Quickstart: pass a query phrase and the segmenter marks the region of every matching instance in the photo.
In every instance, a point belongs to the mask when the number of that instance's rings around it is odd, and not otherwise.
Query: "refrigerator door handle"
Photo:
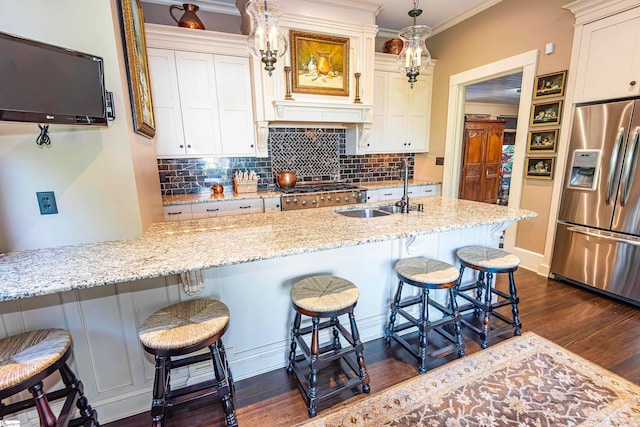
[[[633,135],[631,138],[631,145],[627,152],[624,164],[624,171],[622,176],[621,189],[621,196],[620,205],[625,206],[628,201],[631,189],[635,176],[638,158],[638,141],[640,138],[640,126],[637,126],[634,130]]]
[[[568,231],[586,235],[586,236],[598,238],[627,244],[635,246],[640,246],[640,238],[626,238],[614,233],[608,232],[600,232],[583,227],[575,226],[570,227],[566,227]]]
[[[606,203],[607,205],[611,204],[614,195],[614,191],[616,186],[616,181],[615,177],[617,176],[619,168],[620,159],[622,148],[624,142],[625,128],[621,127],[618,132],[616,136],[616,142],[613,150],[611,156],[607,178],[607,184]]]

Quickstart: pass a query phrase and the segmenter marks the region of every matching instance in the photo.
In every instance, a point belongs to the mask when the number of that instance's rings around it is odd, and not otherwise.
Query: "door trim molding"
[[[514,158],[511,185],[509,199],[509,207],[520,208],[522,195],[524,158],[526,154],[526,143],[530,114],[532,95],[538,60],[539,51],[536,49],[456,74],[450,77],[445,154],[446,158],[443,175],[442,196],[457,198],[459,185],[464,121],[464,111],[466,91],[466,86],[521,71],[523,75],[518,113]],[[517,224],[508,229],[505,235],[504,244],[506,251],[515,249]],[[537,266],[525,266],[529,269],[536,271]]]

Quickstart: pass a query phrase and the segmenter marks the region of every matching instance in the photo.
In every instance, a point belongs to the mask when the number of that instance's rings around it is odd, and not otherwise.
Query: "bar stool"
[[[359,296],[359,289],[348,280],[333,276],[313,276],[300,280],[293,285],[290,292],[292,305],[296,313],[291,332],[291,341],[287,371],[295,374],[308,409],[309,418],[317,414],[319,401],[327,399],[344,390],[353,388],[361,384],[363,393],[370,393],[369,377],[366,371],[363,349],[353,312]],[[319,370],[328,366],[335,361],[341,362],[342,372],[347,379],[320,393],[318,389]],[[321,347],[319,333],[324,328],[331,328],[332,334],[331,342]],[[348,314],[351,332],[347,331],[340,322],[337,316]],[[302,314],[311,317],[312,324],[304,328],[300,328]],[[303,340],[306,334],[311,334],[311,347]],[[342,349],[340,335],[351,345]],[[302,353],[296,356],[297,345]],[[330,319],[320,323],[321,318]],[[306,366],[301,362],[306,361]]]
[[[419,360],[418,371],[422,374],[426,373],[426,367],[427,359],[431,357],[443,357],[452,353],[457,350],[459,358],[465,356],[465,347],[461,334],[461,317],[458,311],[454,292],[459,273],[453,265],[437,260],[421,257],[416,257],[399,260],[394,266],[399,282],[391,307],[389,321],[385,329],[385,342],[390,343],[392,338]],[[451,344],[428,352],[428,333],[433,330],[447,340]],[[417,349],[398,333],[416,327],[419,333],[419,345]],[[448,302],[446,307],[430,298],[430,291],[448,289]],[[403,283],[422,289],[419,295],[402,299]],[[430,321],[429,306],[437,309],[443,316],[439,319]],[[418,304],[420,313],[417,319],[405,309]],[[395,323],[398,314],[408,321],[397,326]],[[454,328],[454,334],[449,333],[444,327],[451,324]]]
[[[234,405],[234,385],[221,338],[227,329],[229,318],[229,308],[220,301],[212,299],[194,299],[159,309],[145,320],[139,329],[139,338],[145,350],[155,356],[155,374],[151,412],[152,426],[159,427],[165,424],[166,411],[169,407],[197,399],[211,396],[220,398],[225,414],[226,426],[238,426]],[[170,383],[171,370],[203,361],[212,360],[215,378],[172,390]],[[210,352],[173,360],[173,357],[192,353],[208,347]]]
[[[494,328],[491,332],[495,335],[503,332],[508,329],[514,328],[514,336],[520,336],[522,325],[519,316],[518,306],[519,300],[517,296],[515,282],[513,273],[517,270],[520,262],[518,257],[500,249],[478,246],[469,246],[458,249],[457,256],[460,262],[460,280],[461,282],[465,266],[479,272],[476,282],[465,286],[459,285],[457,295],[469,302],[460,308],[461,312],[473,310],[476,317],[481,310],[483,314],[482,326],[478,327],[463,318],[463,323],[478,334],[481,339],[481,345],[483,349],[488,347],[488,343],[490,331],[490,320],[492,316],[508,324],[503,328]],[[509,295],[495,288],[495,281],[494,274],[507,273],[509,282]],[[511,318],[495,310],[511,304],[512,314]],[[462,292],[475,290],[475,296],[468,295]],[[492,295],[498,296],[492,303]]]
[[[40,425],[44,427],[64,426],[68,425],[99,426],[96,411],[92,409],[83,393],[83,385],[66,363],[72,352],[72,339],[67,331],[60,329],[41,329],[0,339],[0,421],[7,415],[35,407],[40,419]],[[43,380],[51,375],[58,370],[65,387],[45,394],[43,390]],[[27,389],[34,398],[4,405],[2,401]],[[61,413],[56,418],[48,402],[65,398]],[[79,410],[79,417],[72,418],[74,404]]]

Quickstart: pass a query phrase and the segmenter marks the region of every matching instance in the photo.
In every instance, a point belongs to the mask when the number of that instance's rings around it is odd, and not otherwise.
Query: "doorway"
[[[442,192],[443,196],[457,198],[459,185],[460,169],[466,98],[466,88],[473,84],[521,72],[522,76],[522,83],[518,108],[518,123],[516,129],[516,135],[513,153],[513,164],[509,195],[508,206],[519,208],[522,196],[524,158],[526,153],[526,139],[530,114],[530,108],[538,57],[538,50],[533,50],[451,76],[450,80],[445,153],[446,162],[444,171]],[[519,250],[515,245],[517,230],[517,223],[513,227],[509,227],[505,235],[504,244],[505,249],[518,255],[522,254],[523,264],[525,259],[529,258],[526,250]]]
[[[466,86],[465,105],[465,136],[461,169],[461,174],[465,175],[465,169],[473,175],[473,169],[465,166],[466,161],[474,154],[471,145],[474,141],[482,143],[480,157],[472,160],[480,161],[481,170],[474,178],[480,182],[480,187],[486,191],[482,192],[488,202],[503,205],[508,205],[517,127],[518,113],[522,83],[522,71],[504,76],[476,83]],[[459,198],[469,199],[465,186],[465,180],[461,176]],[[496,167],[494,172],[494,163]],[[493,185],[489,184],[495,181]]]

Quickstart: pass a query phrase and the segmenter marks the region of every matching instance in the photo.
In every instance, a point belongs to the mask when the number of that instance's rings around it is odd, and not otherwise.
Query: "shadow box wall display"
[[[350,44],[348,38],[291,30],[289,31],[291,63],[293,73],[292,91],[299,93],[341,96],[349,96],[349,60]]]

